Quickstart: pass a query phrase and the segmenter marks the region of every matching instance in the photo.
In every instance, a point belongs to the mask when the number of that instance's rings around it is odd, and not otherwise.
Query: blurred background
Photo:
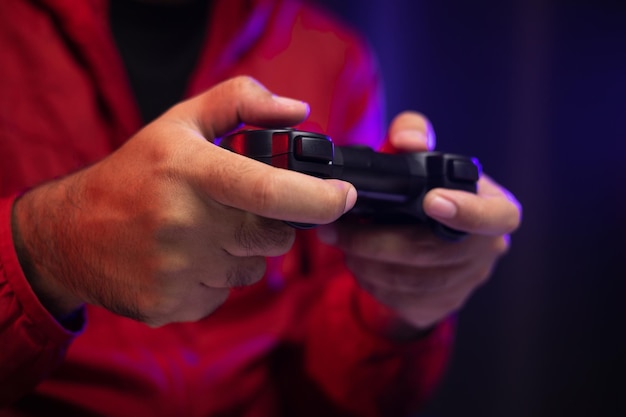
[[[486,171],[512,191],[524,205],[523,227],[513,236],[511,251],[499,264],[492,279],[476,293],[460,314],[457,343],[446,379],[423,417],[473,416],[491,417],[544,416],[626,416],[626,299],[626,243],[626,5],[625,1],[584,0],[437,0],[317,0],[365,34],[378,55],[385,79],[389,117],[404,109],[422,110],[434,124],[440,150],[478,156]]]

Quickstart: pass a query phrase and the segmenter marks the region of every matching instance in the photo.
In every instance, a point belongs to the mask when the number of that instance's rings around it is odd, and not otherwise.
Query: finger
[[[261,280],[265,273],[267,264],[265,258],[260,256],[256,256],[252,257],[237,257],[230,262],[231,266],[226,273],[224,287],[231,288],[240,288],[254,284]],[[215,287],[211,281],[210,287]]]
[[[511,233],[518,228],[521,221],[521,205],[510,192],[494,182],[488,177],[484,175],[478,180],[478,193],[474,194],[456,190],[438,188],[430,191],[424,198],[424,209],[427,215],[452,228],[472,233],[494,236]]]
[[[411,111],[405,111],[394,118],[389,127],[387,136],[381,150],[384,152],[394,153],[401,152],[417,152],[430,150],[434,149],[436,140],[434,131],[432,125],[425,116],[420,113]]]
[[[253,213],[263,217],[303,223],[324,224],[334,221],[353,206],[356,201],[356,191],[352,185],[346,182],[337,180],[324,180],[296,172],[272,167],[268,165],[218,147],[206,142],[198,151],[188,156],[190,162],[186,165],[187,175],[197,187],[200,195],[204,195],[225,205]]]
[[[356,200],[356,191],[349,183],[333,180],[325,181],[298,173],[277,169],[251,159],[214,146],[203,139],[210,139],[228,132],[241,123],[259,125],[278,124],[287,125],[296,123],[306,117],[309,107],[303,103],[274,96],[250,77],[237,77],[221,84],[193,99],[178,105],[165,115],[161,129],[170,129],[177,143],[184,143],[176,153],[184,159],[175,165],[182,167],[183,177],[192,179],[201,193],[225,205],[254,213],[264,217],[297,222],[324,224],[331,222],[350,209]]]
[[[212,201],[216,201],[224,205],[269,218],[303,223],[324,224],[332,222],[354,206],[357,196],[356,190],[351,184],[338,180],[325,180],[293,171],[276,168],[248,157],[227,150],[207,141],[193,127],[171,118],[158,124],[158,138],[165,138],[159,146],[147,146],[143,143],[133,145],[143,146],[142,151],[148,149],[149,158],[155,161],[152,165],[156,173],[171,181],[181,181],[192,186],[197,196],[208,204]],[[145,129],[157,129],[156,124]],[[147,132],[143,137],[151,138]]]
[[[370,294],[380,302],[398,313],[406,320],[419,327],[426,327],[461,307],[471,292],[471,289],[461,289],[455,272],[432,271],[430,274],[426,271],[416,274],[411,277],[397,276],[392,282],[386,282],[371,274],[360,276],[355,273],[357,282],[361,288]],[[462,273],[468,272],[462,269]]]
[[[309,112],[309,105],[297,100],[274,95],[254,79],[245,75],[228,80],[197,96],[176,106],[164,116],[174,118],[187,122],[191,128],[199,131],[210,141],[233,130],[242,123],[251,125],[268,127],[273,126],[291,126],[304,120]]]
[[[219,267],[214,267],[211,274],[207,274],[206,269],[198,271],[196,275],[189,274],[188,278],[195,277],[195,281],[201,283],[209,288],[240,288],[254,284],[261,280],[265,273],[266,269],[266,261],[264,256],[237,257],[225,252],[219,261],[220,263]]]
[[[167,257],[162,263],[166,263],[166,267],[159,271],[158,276],[163,294],[168,294],[173,301],[179,300],[189,289],[189,285],[200,283],[211,288],[233,288],[251,285],[259,281],[265,273],[266,264],[264,256],[235,256],[222,247],[221,232],[217,231],[215,235],[206,234],[212,238],[205,241],[199,241],[197,245],[182,247],[171,253]]]
[[[359,283],[377,295],[384,293],[391,295],[414,297],[416,295],[428,294],[452,289],[455,285],[453,281],[459,279],[459,271],[465,274],[467,269],[465,264],[452,265],[445,267],[438,266],[417,268],[393,263],[386,263],[356,256],[346,256],[346,264],[353,273]]]
[[[466,261],[472,252],[463,248],[478,244],[471,236],[460,242],[451,243],[435,236],[427,225],[423,224],[395,225],[369,225],[365,227],[339,222],[318,227],[317,233],[321,240],[328,244],[336,246],[346,253],[363,258],[378,261],[418,267],[420,266],[451,265]]]
[[[200,283],[209,288],[239,288],[251,285],[257,282],[263,277],[266,267],[265,257],[261,256],[254,256],[244,257],[234,256],[226,251],[217,254],[206,253],[206,261],[196,260],[190,263],[186,269],[181,269],[169,274],[168,281],[168,293],[175,293],[181,287],[181,279],[194,284]]]
[[[355,257],[346,257],[346,263],[354,274],[361,287],[387,305],[397,307],[423,303],[438,303],[443,298],[464,299],[467,295],[486,282],[490,275],[493,263],[479,263],[469,262],[445,267],[423,268],[413,268],[400,265],[380,263],[367,259]]]
[[[291,247],[295,239],[295,229],[287,224],[283,221],[265,218],[249,214],[236,227],[233,231],[224,235],[226,239],[222,244],[222,249],[232,256],[239,257],[259,256],[268,257],[280,256],[286,253]]]

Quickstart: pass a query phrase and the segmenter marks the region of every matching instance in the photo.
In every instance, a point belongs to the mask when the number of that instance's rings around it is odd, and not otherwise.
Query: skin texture
[[[411,339],[461,307],[470,294],[488,278],[499,257],[509,249],[509,234],[520,225],[521,206],[506,190],[484,175],[479,181],[478,195],[439,188],[428,193],[423,206],[428,214],[449,226],[473,233],[461,242],[444,242],[422,227],[375,226],[361,227],[334,221],[353,206],[357,193],[350,184],[335,180],[323,180],[290,171],[277,169],[215,146],[211,141],[235,129],[242,123],[266,127],[291,126],[307,118],[307,104],[273,95],[251,78],[239,77],[227,81],[190,100],[179,104],[139,132],[117,151],[95,165],[67,177],[40,186],[23,195],[14,205],[13,230],[17,253],[31,286],[49,311],[59,319],[88,302],[154,326],[180,321],[193,321],[209,315],[226,300],[230,288],[252,284],[264,276],[265,257],[281,255],[290,249],[296,232],[281,220],[327,225],[318,228],[320,239],[345,251],[346,262],[364,291],[355,294],[355,311],[372,330],[394,339]],[[397,116],[391,124],[383,149],[390,152],[427,150],[434,146],[434,132],[427,119],[419,113],[407,112]],[[382,303],[371,303],[371,296]]]
[[[99,305],[119,314],[157,326],[172,322],[197,320],[209,314],[225,301],[230,288],[255,283],[263,276],[266,256],[277,256],[288,251],[294,241],[295,231],[278,219],[321,224],[332,222],[355,203],[356,192],[350,184],[334,180],[327,181],[275,168],[217,147],[211,141],[245,123],[269,127],[297,124],[308,115],[308,104],[274,96],[251,78],[239,77],[223,83],[197,97],[176,106],[138,133],[117,151],[95,165],[62,179],[33,189],[15,203],[13,217],[14,234],[19,259],[33,288],[44,304],[57,317],[63,317],[84,303]]]
[[[484,174],[479,181],[477,195],[455,190],[433,189],[425,196],[424,209],[427,214],[450,227],[472,233],[460,242],[448,242],[434,236],[426,227],[412,226],[369,225],[365,227],[341,222],[321,227],[318,232],[321,239],[342,249],[346,255],[346,262],[365,292],[357,296],[356,307],[368,323],[394,337],[409,338],[416,333],[414,329],[427,329],[460,308],[476,288],[485,282],[490,275],[497,261],[509,249],[509,234],[518,228],[521,220],[521,206],[510,193]],[[435,144],[434,129],[423,115],[413,112],[403,112],[392,121],[383,148],[387,152],[419,151],[432,150]],[[373,297],[388,307],[372,311],[368,297]]]

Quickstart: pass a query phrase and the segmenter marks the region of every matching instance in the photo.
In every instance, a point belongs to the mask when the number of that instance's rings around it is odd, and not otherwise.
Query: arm
[[[422,333],[407,325],[378,301],[362,290],[351,271],[345,270],[339,275],[334,277],[320,301],[324,307],[316,310],[311,318],[311,329],[307,341],[306,369],[315,381],[323,381],[323,390],[334,403],[336,408],[360,416],[379,416],[384,415],[405,416],[416,412],[429,400],[443,377],[452,347],[454,334],[454,319],[450,317],[433,326],[428,333]]]
[[[485,176],[479,180],[478,194],[439,189],[432,190],[423,204],[428,214],[451,227],[472,233],[461,242],[446,242],[436,237],[426,228],[418,226],[358,225],[340,222],[320,227],[317,232],[322,240],[342,250],[349,270],[331,283],[324,299],[326,314],[319,312],[310,341],[307,366],[338,404],[358,415],[407,415],[416,410],[432,391],[444,369],[446,357],[450,350],[452,317],[475,290],[487,280],[499,258],[507,251],[509,243],[508,235],[518,227],[521,215],[519,203],[504,189]],[[406,150],[426,149],[430,127],[423,117],[414,113],[405,113],[392,122],[386,144],[388,148],[401,143]]]
[[[409,324],[394,312],[362,290],[354,275],[346,266],[343,253],[319,242],[314,232],[308,231],[300,234],[297,244],[303,246],[291,251],[286,262],[291,265],[303,262],[297,254],[303,254],[310,273],[304,278],[308,283],[316,281],[323,287],[321,295],[315,297],[306,323],[297,322],[296,327],[307,326],[303,347],[293,347],[279,353],[281,368],[276,372],[281,383],[281,400],[287,403],[288,413],[302,415],[340,415],[348,411],[356,415],[373,416],[396,412],[399,416],[416,409],[428,399],[442,377],[452,347],[454,320],[451,316],[425,332]],[[379,147],[384,136],[382,90],[377,70],[367,48],[354,48],[349,54],[344,70],[333,89],[332,116],[326,132],[337,144],[344,145],[353,143]],[[428,135],[421,127],[402,130],[399,135],[404,140],[412,143],[417,140],[425,149]],[[319,233],[333,230],[318,228]]]
[[[63,326],[49,314],[29,285],[21,269],[15,249],[11,228],[11,213],[15,196],[0,199],[0,313],[0,379],[0,407],[17,399],[52,371],[61,361],[69,344],[80,332],[82,321],[80,312],[73,323],[68,323],[67,328]]]
[[[454,192],[454,197],[466,199],[458,206],[464,217],[443,220],[437,210],[438,202],[431,200],[441,192],[447,196],[446,190],[433,190],[426,200],[426,209],[431,216],[457,229],[470,231],[474,234],[459,244],[445,243],[419,227],[402,229],[355,227],[341,222],[318,228],[319,237],[328,244],[342,250],[346,263],[332,263],[315,249],[319,244],[312,238],[307,252],[313,253],[312,265],[324,265],[324,271],[316,271],[315,279],[327,280],[327,285],[310,318],[305,349],[303,380],[308,381],[306,392],[323,392],[308,404],[319,404],[330,397],[333,406],[362,415],[383,415],[390,412],[402,415],[412,412],[427,399],[443,374],[451,347],[455,313],[474,289],[487,279],[495,263],[508,247],[508,234],[516,228],[519,221],[519,207],[503,188],[492,185],[486,177],[481,179],[480,194],[473,199]],[[327,132],[338,144],[361,143],[376,147],[382,135],[382,111],[379,81],[369,59],[355,53],[353,71],[340,79],[346,81],[334,89],[344,102],[334,105],[336,118]],[[434,132],[427,120],[418,113],[408,112],[393,120],[382,148],[388,152],[428,150],[434,147]],[[445,280],[458,284],[454,291],[445,291],[441,285]],[[483,226],[474,229],[471,224]]]
[[[467,238],[459,242],[448,242],[436,237],[423,228],[380,225],[366,228],[340,223],[336,226],[325,226],[320,236],[328,243],[336,245],[345,251],[348,265],[363,288],[396,313],[406,322],[418,329],[426,329],[461,307],[474,290],[487,280],[499,258],[507,252],[509,245],[509,235],[517,229],[521,220],[521,206],[510,193],[484,174],[479,180],[477,194],[447,189],[433,189],[426,196],[423,204],[425,213],[449,227],[471,233]],[[433,140],[408,142],[402,133],[422,129],[424,138],[428,136],[429,124],[421,115],[413,113],[403,113],[392,122],[386,144],[399,150],[424,150],[426,144]]]
[[[325,181],[275,169],[217,147],[210,142],[242,123],[271,126],[293,124],[306,117],[307,107],[304,103],[274,96],[252,79],[239,77],[220,84],[203,94],[176,106],[137,134],[116,152],[89,168],[32,189],[14,203],[13,242],[4,236],[2,296],[9,303],[24,303],[12,293],[25,292],[30,300],[40,299],[39,316],[30,317],[14,304],[3,315],[2,340],[11,344],[10,354],[0,358],[2,370],[10,366],[11,373],[1,373],[0,385],[14,384],[23,392],[33,386],[61,357],[71,339],[52,318],[53,314],[59,319],[88,302],[154,326],[180,321],[193,321],[208,315],[224,302],[231,287],[252,284],[262,277],[265,267],[265,256],[279,256],[291,247],[295,231],[278,219],[323,223],[333,221],[354,203],[354,188],[340,181]],[[32,342],[51,322],[58,332]],[[10,233],[10,201],[5,204],[5,234]],[[290,199],[291,190],[308,197],[303,200]],[[320,204],[310,204],[314,196]],[[18,257],[26,275],[21,272]]]

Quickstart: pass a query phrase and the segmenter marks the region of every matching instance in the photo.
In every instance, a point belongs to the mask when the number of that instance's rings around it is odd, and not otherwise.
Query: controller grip
[[[476,185],[481,169],[477,160],[465,156],[438,152],[422,152],[392,155],[378,152],[366,146],[335,146],[329,136],[291,129],[241,130],[221,139],[220,146],[276,167],[292,170],[321,178],[335,178],[353,183],[359,194],[354,208],[347,213],[346,217],[357,218],[360,223],[405,224],[426,223],[436,235],[445,240],[454,241],[462,239],[467,234],[439,223],[425,214],[422,205],[425,194],[431,189],[441,187],[477,193]],[[310,229],[316,225],[291,222],[286,223],[300,229]]]

